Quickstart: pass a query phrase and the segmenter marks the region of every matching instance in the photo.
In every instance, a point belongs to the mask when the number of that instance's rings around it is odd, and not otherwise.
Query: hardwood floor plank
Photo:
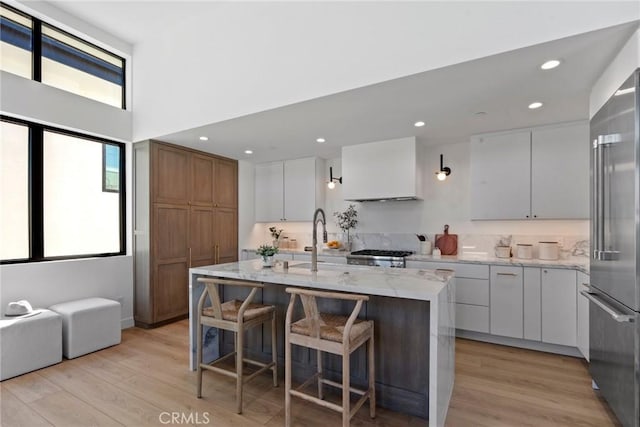
[[[6,427],[30,427],[51,426],[53,425],[40,415],[32,408],[24,403],[13,394],[7,390],[2,390],[0,393],[0,425]]]
[[[60,392],[61,388],[40,375],[39,372],[43,372],[43,370],[39,370],[16,377],[2,382],[2,389],[8,391],[25,403],[29,403],[47,396],[53,394]]]
[[[99,426],[123,426],[114,419],[92,406],[78,399],[65,391],[61,391],[30,403],[30,406],[43,417],[47,419],[50,423],[56,426],[74,427]]]

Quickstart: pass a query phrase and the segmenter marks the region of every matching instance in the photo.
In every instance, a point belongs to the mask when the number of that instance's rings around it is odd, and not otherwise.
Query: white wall
[[[122,300],[122,324],[124,328],[133,325],[132,217],[132,169],[131,156],[132,112],[123,110],[8,73],[0,72],[0,111],[6,115],[126,143],[125,153],[127,162],[126,171],[127,211],[126,216],[127,256],[6,265],[0,266],[0,312],[4,312],[8,302],[26,298],[36,307],[46,307],[59,302],[94,296],[101,296]],[[82,33],[88,35],[88,39],[104,46],[110,46],[113,42],[125,54],[131,54],[130,46],[58,10],[43,2],[29,2],[29,12],[46,19],[43,11],[50,11],[54,16],[48,21],[70,30],[79,24]]]
[[[156,2],[150,12],[159,22],[144,23],[148,36],[126,26],[137,28],[136,16],[123,16],[118,24],[122,31],[140,39],[135,48],[134,79],[134,140],[142,140],[363,86],[630,21],[638,18],[636,2],[552,2],[524,1],[520,2],[190,2],[187,11],[181,2]],[[88,3],[78,8],[101,7],[113,14],[114,8]],[[176,16],[180,19],[167,20],[166,16]]]
[[[593,117],[597,112],[630,75],[636,68],[640,67],[640,29],[638,29],[618,53],[593,86],[590,96],[590,117]]]
[[[6,308],[8,302],[26,299],[35,307],[45,307],[62,302],[91,297],[103,297],[120,301],[122,305],[122,312],[121,323],[123,328],[133,326],[133,307],[132,256],[118,256],[116,257],[84,259],[24,264],[3,265],[0,269],[0,281],[1,285],[0,306],[2,313]]]

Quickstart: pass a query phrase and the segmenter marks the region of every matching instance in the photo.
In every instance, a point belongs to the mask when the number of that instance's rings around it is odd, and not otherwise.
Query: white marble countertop
[[[444,255],[439,258],[435,258],[431,255],[423,255],[415,254],[407,257],[407,261],[420,261],[461,263],[484,264],[547,268],[555,268],[574,269],[589,274],[589,259],[585,257],[575,257],[568,259],[551,260],[529,259],[488,257],[466,257],[463,255]]]
[[[194,274],[279,284],[293,286],[299,286],[325,290],[349,292],[361,294],[393,297],[428,301],[435,300],[449,282],[450,274],[445,272],[434,272],[433,270],[368,267],[340,264],[318,263],[318,272],[310,272],[310,263],[302,261],[290,261],[288,270],[283,268],[283,262],[278,262],[273,268],[262,268],[262,260],[250,260],[231,263],[190,268],[190,273]]]
[[[341,250],[333,249],[323,249],[317,254],[319,255],[326,256],[345,257],[351,252]],[[305,251],[302,249],[279,249],[278,254],[310,255],[309,256],[313,253],[310,251]],[[255,249],[246,249],[246,248],[242,251],[249,253],[255,253]]]

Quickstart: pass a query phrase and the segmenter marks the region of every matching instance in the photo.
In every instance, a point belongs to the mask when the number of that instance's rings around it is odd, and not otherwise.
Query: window
[[[95,256],[117,255],[125,253],[124,144],[122,144],[3,117],[0,167],[2,198],[0,209],[2,228],[0,260],[4,262],[19,262]]]
[[[2,70],[30,79],[32,78],[32,54],[33,24],[31,18],[1,4],[0,13],[1,17],[0,28],[0,62]]]
[[[14,9],[2,4],[2,26],[0,34],[2,45],[0,68],[4,70],[39,82],[120,108],[125,108],[125,81],[124,76],[125,60],[101,48]]]

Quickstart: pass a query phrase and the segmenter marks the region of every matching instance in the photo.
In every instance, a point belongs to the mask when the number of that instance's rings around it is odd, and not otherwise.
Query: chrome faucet
[[[311,270],[313,272],[317,272],[317,223],[321,221],[323,228],[323,242],[327,243],[326,218],[324,211],[320,208],[317,208],[315,212],[313,218],[313,236],[312,247]]]

